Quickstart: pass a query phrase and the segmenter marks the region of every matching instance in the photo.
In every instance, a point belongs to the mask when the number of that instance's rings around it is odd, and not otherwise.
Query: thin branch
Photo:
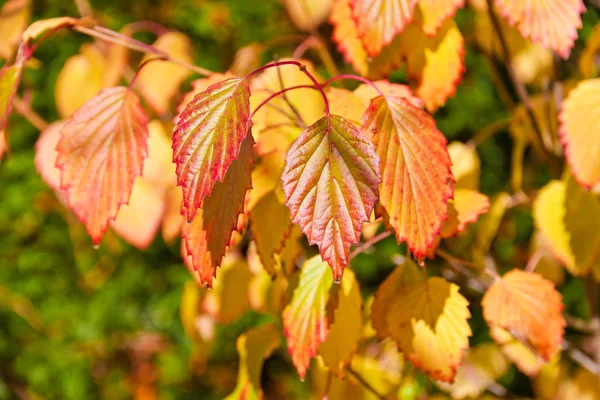
[[[393,234],[392,233],[392,231],[385,231],[375,236],[369,240],[361,244],[354,249],[351,253],[349,257],[350,261],[354,258],[359,254],[370,247]]]
[[[299,111],[289,99],[286,93],[283,89],[285,89],[285,86],[283,78],[279,65],[276,69],[277,71],[279,83],[282,90],[281,93],[284,100],[288,106],[294,114],[296,118],[298,125],[304,129],[308,126],[303,119]]]
[[[288,91],[294,90],[302,88],[311,88],[316,90],[316,87],[312,85],[296,85],[298,86],[293,86],[285,88],[279,91],[272,93],[255,108],[251,115],[251,119],[256,113],[256,112],[274,98],[280,95],[284,95]],[[282,111],[286,114],[284,115],[290,116],[283,110]],[[306,127],[306,124],[303,124],[304,127]]]
[[[339,71],[329,51],[319,36],[310,36],[300,44],[294,51],[292,58],[296,59],[298,60],[302,58],[304,54],[307,50],[312,49],[318,54],[325,67],[330,74],[334,76],[339,74]]]
[[[37,129],[41,131],[45,130],[49,124],[37,113],[30,107],[31,106],[16,95],[13,102],[15,110],[25,118],[32,125]]]
[[[347,370],[347,371],[362,385],[370,392],[378,398],[378,399],[383,400],[388,400],[386,396],[385,396],[380,393],[369,383],[359,374],[355,371],[349,366],[348,365]]]
[[[574,347],[568,342],[564,341],[563,344],[564,347],[567,351],[568,356],[574,361],[587,370],[595,375],[600,377],[600,365],[586,354],[580,350]]]
[[[466,143],[476,147],[498,133],[508,129],[511,120],[508,118],[504,119],[498,120],[485,127],[479,131]]]

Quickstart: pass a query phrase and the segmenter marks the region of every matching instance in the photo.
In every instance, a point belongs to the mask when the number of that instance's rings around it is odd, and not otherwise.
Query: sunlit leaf
[[[539,274],[525,272],[521,270],[514,269],[490,286],[483,298],[482,303],[484,317],[490,326],[496,326],[508,330],[515,336],[530,343],[546,361],[550,360],[560,348],[566,323],[562,315],[563,306],[562,297],[555,289],[552,283],[542,278]]]
[[[205,310],[216,318],[219,323],[226,324],[232,323],[242,316],[250,308],[249,293],[249,286],[252,278],[252,274],[246,261],[238,252],[229,252],[223,261],[216,280],[213,290],[208,291],[205,295],[203,306]]]
[[[21,40],[26,43],[33,39],[37,38],[48,31],[62,27],[72,26],[78,23],[78,19],[70,17],[57,17],[53,18],[35,21],[22,33]]]
[[[495,0],[495,4],[500,12],[512,26],[516,25],[523,36],[541,44],[546,47],[553,50],[566,60],[577,37],[577,31],[582,25],[580,14],[586,10],[582,0]]]
[[[56,164],[61,170],[61,189],[66,192],[69,205],[84,224],[94,243],[98,244],[110,221],[115,218],[120,206],[127,203],[136,177],[141,175],[143,162],[147,155],[148,118],[139,103],[138,97],[126,87],[115,87],[104,90],[77,111],[61,131],[61,138],[57,146],[58,156]]]
[[[458,369],[454,383],[450,385],[443,385],[442,388],[450,393],[453,399],[474,398],[478,398],[486,389],[507,372],[509,365],[508,361],[498,347],[492,343],[484,343],[468,350],[465,355],[462,364]]]
[[[418,7],[421,13],[423,31],[428,35],[435,35],[438,29],[447,18],[451,18],[455,14],[457,9],[464,6],[464,0],[419,0]]]
[[[336,307],[333,317],[333,321],[329,326],[329,334],[327,338],[321,345],[318,350],[324,361],[332,373],[340,375],[346,366],[350,364],[353,356],[357,349],[358,343],[362,335],[362,301],[359,285],[352,271],[348,269],[345,273],[341,283],[339,286],[334,287],[336,299],[334,300]]]
[[[11,112],[14,99],[20,80],[23,68],[23,62],[18,62],[12,65],[5,64],[0,70],[0,131],[4,131],[4,135],[6,136],[6,123]]]
[[[350,5],[352,9],[352,16],[356,24],[358,35],[361,39],[368,55],[372,57],[376,56],[384,46],[388,45],[396,35],[401,32],[412,19],[415,7],[419,0],[350,0]]]
[[[211,193],[216,182],[222,182],[231,164],[238,156],[241,144],[249,131],[249,104],[250,90],[247,82],[243,79],[233,78],[213,85],[193,99],[186,107],[181,115],[173,134],[173,160],[177,167],[178,185],[183,187],[184,201],[188,221],[192,221],[204,198]]]
[[[446,382],[452,382],[462,358],[462,353],[469,345],[468,338],[472,333],[467,321],[470,316],[468,302],[459,292],[458,286],[449,283],[442,278],[436,277],[425,279],[422,272],[412,261],[408,260],[396,269],[384,282],[377,291],[372,307],[372,323],[380,337],[391,336],[398,344],[399,348],[413,364],[434,379]]]
[[[265,44],[254,42],[238,49],[234,56],[234,58],[230,68],[231,73],[237,76],[245,76],[261,67],[261,57],[266,48]]]
[[[346,61],[352,64],[352,67],[361,75],[367,75],[368,71],[368,57],[362,41],[358,37],[358,30],[352,18],[352,12],[348,0],[334,0],[334,2],[329,19],[334,28],[332,34],[332,39],[337,45],[338,49],[343,55]]]
[[[542,367],[533,380],[533,387],[536,398],[547,400],[554,399],[560,384],[564,379],[561,373],[561,365],[560,361],[561,357],[561,353],[558,353],[552,360]]]
[[[325,117],[306,129],[292,146],[286,157],[286,165],[282,177],[283,187],[286,197],[286,203],[290,209],[293,222],[298,223],[311,244],[317,244],[324,260],[330,264],[336,282],[340,280],[344,269],[349,263],[349,248],[360,240],[362,223],[368,221],[378,196],[379,176],[379,161],[372,144],[356,127],[339,116]]]
[[[406,241],[416,258],[423,258],[433,243],[435,237],[440,231],[443,221],[447,215],[447,200],[453,195],[452,185],[453,179],[450,168],[450,158],[445,146],[446,140],[436,127],[433,118],[423,110],[415,106],[405,98],[379,96],[372,101],[363,118],[364,122],[363,130],[372,134],[377,153],[381,160],[381,168],[383,180],[380,186],[380,202],[389,218],[389,224],[394,228],[398,242]]]
[[[274,192],[270,192],[257,202],[255,207],[250,212],[250,220],[253,237],[256,243],[258,252],[264,267],[271,276],[276,276],[275,265],[276,263],[274,255],[280,253],[284,242],[290,231],[292,224],[289,210],[278,198]]]
[[[357,96],[354,92],[344,89],[332,87],[328,90],[329,105],[331,113],[338,115],[350,122],[358,128],[362,126],[361,118],[368,104],[368,100],[364,104],[361,98]]]
[[[288,14],[293,23],[300,29],[308,32],[315,30],[328,16],[333,0],[304,0],[300,1],[294,0],[284,0],[284,4]]]
[[[561,382],[558,393],[556,393],[556,398],[564,399],[595,400],[600,398],[600,382],[595,374],[584,368],[579,368],[572,378]]]
[[[252,170],[252,188],[248,193],[247,200],[245,205],[247,210],[252,210],[258,202],[266,195],[272,192],[282,200],[284,197],[280,178],[285,164],[284,155],[276,150],[271,153],[264,155]]]
[[[508,359],[514,363],[521,372],[531,377],[537,375],[540,370],[544,365],[546,361],[533,350],[532,347],[517,339],[506,330],[496,326],[492,326],[490,329],[490,335],[499,346]]]
[[[565,156],[577,181],[587,188],[591,187],[600,182],[600,164],[597,159],[600,152],[600,137],[597,133],[600,128],[600,120],[597,116],[600,109],[600,78],[582,81],[575,89],[571,90],[568,97],[563,103],[560,118],[560,126],[559,133],[565,149]]]
[[[195,80],[191,82],[192,90],[184,94],[183,99],[177,107],[177,115],[175,119],[175,124],[179,120],[179,116],[185,109],[189,103],[193,100],[195,96],[207,90],[211,86],[226,80],[230,78],[234,78],[235,76],[227,72],[223,74],[219,73],[215,73],[205,78],[200,78]]]
[[[178,93],[179,87],[190,73],[188,69],[170,62],[162,61],[154,61],[143,67],[138,76],[136,83],[143,97],[157,113],[161,114],[165,113],[169,110],[170,102],[174,96]],[[151,46],[166,53],[172,58],[189,64],[193,64],[193,59],[191,55],[191,41],[187,36],[179,32],[168,32],[161,35]],[[142,61],[143,62],[156,57],[148,54]]]
[[[290,276],[297,268],[296,262],[301,255],[304,254],[304,247],[300,241],[303,237],[301,228],[297,225],[293,224],[288,238],[284,242],[283,246],[279,254],[274,255],[278,267],[286,276]]]
[[[245,195],[247,191],[251,186],[251,167],[254,160],[252,150],[253,141],[251,137],[243,141],[238,158],[232,162],[223,182],[216,182],[211,194],[204,199],[203,206],[198,212],[191,224],[185,224],[182,234],[188,254],[191,256],[193,269],[198,270],[202,283],[211,288],[213,278],[231,240],[233,231],[237,229],[240,215],[243,211]]]
[[[35,146],[35,157],[34,162],[37,170],[42,178],[50,187],[56,191],[60,191],[60,171],[55,165],[58,154],[56,150],[56,147],[61,136],[61,131],[67,121],[63,120],[64,121],[58,121],[48,126],[45,130],[41,132]]]
[[[0,11],[0,58],[9,59],[13,54],[15,49],[19,42],[22,33],[27,26],[31,15],[31,4],[30,0],[8,0],[2,7]]]
[[[593,194],[585,191],[572,178],[565,181],[552,181],[540,191],[534,203],[533,212],[535,225],[543,237],[549,244],[550,249],[556,258],[574,275],[587,275],[597,261],[595,258],[596,250],[600,245],[600,233],[597,228],[600,223],[600,203]]]
[[[479,190],[480,170],[481,163],[477,152],[474,146],[458,142],[451,142],[447,147],[452,162],[451,171],[456,181],[454,185],[454,190],[463,189]]]
[[[320,344],[326,340],[329,332],[329,322],[327,317],[326,308],[329,297],[329,291],[334,282],[328,268],[328,264],[322,261],[318,255],[311,258],[304,263],[301,270],[299,283],[293,294],[291,302],[284,310],[282,314],[285,334],[287,338],[287,346],[293,362],[301,378],[305,377],[310,361],[316,354]]]
[[[402,41],[402,52],[406,60],[407,74],[418,82],[415,92],[424,102],[427,109],[432,112],[445,104],[448,98],[455,94],[457,85],[461,81],[464,70],[464,39],[453,19],[448,19],[439,29],[435,37],[429,37],[417,26],[412,24],[407,27],[400,37]]]
[[[88,44],[84,44],[80,50],[80,54],[69,57],[57,77],[55,89],[55,99],[57,108],[60,115],[64,118],[71,116],[78,108],[98,94],[103,87],[103,79],[106,63],[103,54],[97,46]]]
[[[366,109],[372,99],[377,97],[380,95],[379,90],[387,97],[398,97],[405,98],[416,106],[422,108],[423,106],[423,101],[419,98],[415,96],[409,86],[402,84],[392,83],[387,80],[378,80],[373,82],[373,85],[363,84],[359,85],[354,91],[354,94],[360,99],[364,109]],[[373,86],[377,87],[379,91],[375,90]]]
[[[443,223],[440,234],[444,238],[449,238],[461,232],[465,229],[467,224],[476,222],[481,214],[486,213],[490,205],[489,198],[481,193],[473,190],[460,189],[454,191],[454,199],[449,201],[448,206],[448,219]]]

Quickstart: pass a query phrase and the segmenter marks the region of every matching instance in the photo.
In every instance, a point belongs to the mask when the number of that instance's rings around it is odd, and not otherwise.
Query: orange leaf
[[[330,118],[324,117],[306,129],[292,146],[286,157],[286,166],[281,178],[286,197],[286,203],[291,210],[292,220],[300,225],[311,244],[317,244],[323,258],[331,266],[335,281],[340,281],[345,267],[349,264],[349,248],[360,240],[362,223],[368,221],[378,196],[379,174],[379,160],[372,145],[355,126],[338,116],[332,114]]]
[[[586,10],[582,0],[496,0],[495,5],[512,26],[516,25],[523,37],[527,38],[557,52],[563,59],[567,59],[577,37],[577,29],[581,27],[582,23],[580,14]]]
[[[350,0],[350,5],[352,9],[352,16],[356,24],[359,38],[360,37],[369,56],[374,57],[382,50],[382,48],[390,43],[396,34],[400,33],[413,18],[414,8],[419,0]]]
[[[566,323],[561,313],[564,307],[559,293],[555,290],[554,285],[537,274],[514,269],[490,286],[483,298],[482,303],[484,317],[490,326],[498,326],[511,332],[514,336],[531,344],[545,360],[549,360],[556,354],[560,347]]]
[[[459,189],[454,191],[454,199],[449,201],[448,206],[448,219],[443,223],[440,234],[444,238],[448,238],[456,235],[465,229],[467,224],[473,223],[477,221],[480,215],[486,213],[490,206],[490,202],[488,197],[474,190],[463,189]]]
[[[351,64],[355,71],[364,76],[367,75],[369,68],[368,61],[368,56],[362,42],[358,37],[357,27],[351,17],[352,13],[348,0],[335,0],[330,16],[329,22],[333,25],[332,40],[337,43],[338,50],[343,54],[345,60]]]
[[[182,235],[188,253],[191,257],[192,267],[200,273],[200,277],[204,285],[211,287],[216,268],[220,265],[227,248],[230,244],[233,231],[238,229],[238,222],[243,209],[246,191],[251,187],[251,167],[254,160],[252,150],[253,141],[251,137],[243,141],[238,158],[232,162],[223,182],[217,182],[214,186],[212,193],[204,199],[203,206],[199,211],[191,224],[185,224]]]
[[[61,169],[61,189],[66,192],[69,205],[84,224],[94,243],[98,244],[107,228],[109,221],[115,218],[121,205],[127,203],[136,177],[141,175],[144,160],[147,155],[148,118],[141,106],[138,97],[126,87],[113,87],[103,91],[82,106],[62,129],[61,138],[57,146],[58,155],[56,166]]]
[[[317,255],[306,261],[302,267],[298,285],[293,294],[292,300],[285,308],[282,315],[285,334],[287,339],[288,350],[301,379],[305,377],[311,358],[316,355],[319,345],[327,339],[329,323],[326,311],[326,307],[329,297],[329,291],[334,282],[328,270],[326,262],[321,261],[321,258]]]
[[[183,187],[184,201],[188,222],[192,221],[204,198],[211,193],[216,182],[223,181],[230,165],[239,155],[241,144],[249,130],[249,106],[250,90],[246,79],[232,78],[213,85],[193,99],[186,107],[181,115],[173,134],[173,160],[176,165],[177,179],[178,185]]]
[[[428,35],[435,35],[437,31],[445,20],[452,17],[456,12],[457,9],[464,6],[464,0],[419,0],[418,4],[422,17],[422,30]]]
[[[447,216],[447,202],[453,193],[452,185],[453,181],[450,158],[445,146],[447,140],[437,129],[432,117],[405,98],[379,96],[373,99],[363,118],[364,122],[363,130],[372,134],[377,153],[381,160],[381,167],[383,180],[380,186],[380,202],[389,218],[389,224],[394,228],[398,242],[406,241],[416,258],[424,258],[427,253]]]
[[[575,177],[579,183],[588,189],[600,182],[600,162],[598,162],[598,154],[600,154],[600,137],[597,133],[600,128],[600,121],[597,117],[597,111],[600,107],[600,78],[583,81],[574,89],[570,92],[567,98],[563,103],[560,115],[560,128],[559,132],[561,140],[565,148],[565,155]]]

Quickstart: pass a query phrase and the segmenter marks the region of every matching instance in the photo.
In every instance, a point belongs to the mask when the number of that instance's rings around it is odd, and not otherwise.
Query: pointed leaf
[[[447,139],[435,128],[435,122],[431,116],[404,98],[378,96],[373,99],[363,118],[364,123],[363,130],[372,134],[377,153],[380,157],[383,180],[380,186],[380,202],[389,218],[389,224],[394,228],[398,242],[406,241],[416,258],[423,258],[434,242],[434,238],[440,231],[443,221],[447,215],[447,201],[453,195],[452,185],[453,179],[450,168],[450,158],[445,146]]]
[[[349,248],[360,240],[362,223],[368,221],[378,196],[379,174],[379,161],[372,145],[355,126],[338,116],[332,115],[329,119],[325,117],[306,129],[292,146],[286,157],[286,165],[281,179],[286,197],[286,203],[291,210],[292,220],[300,225],[311,244],[317,244],[323,258],[331,266],[335,280],[340,281],[344,269],[349,263]]]
[[[464,7],[464,0],[419,0],[418,6],[421,13],[423,31],[428,35],[434,35],[445,20],[454,16],[458,8]]]
[[[319,345],[327,339],[329,328],[329,322],[327,318],[326,307],[329,297],[329,291],[333,283],[332,277],[328,270],[326,262],[321,261],[321,257],[317,255],[306,261],[302,267],[300,274],[300,279],[297,287],[294,291],[291,302],[285,308],[282,315],[285,334],[287,339],[287,346],[293,362],[301,378],[305,377],[311,358],[316,355]]]
[[[0,68],[0,131],[4,131],[6,136],[6,123],[11,112],[14,99],[20,80],[23,68],[23,62],[17,62],[16,64],[10,65],[7,64]]]
[[[240,363],[238,375],[238,381],[234,392],[227,396],[225,400],[257,400],[263,398],[263,393],[261,387],[261,373],[264,360],[268,358],[274,350],[278,348],[281,344],[280,339],[280,332],[274,324],[266,324],[248,331],[238,337],[236,346],[240,357]]]
[[[545,47],[553,50],[566,60],[577,37],[577,29],[581,27],[582,23],[580,14],[586,10],[582,0],[495,0],[495,5],[512,26],[516,25],[523,36],[534,42],[539,42]]]
[[[228,72],[223,74],[219,73],[214,73],[207,77],[197,79],[191,82],[192,90],[184,94],[183,98],[181,102],[177,107],[177,115],[175,119],[175,124],[179,119],[180,115],[185,109],[189,103],[193,100],[195,96],[207,90],[211,86],[225,80],[236,77]]]
[[[423,274],[414,263],[407,259],[404,265],[397,268],[378,289],[372,307],[372,322],[380,337],[391,336],[397,343],[399,348],[413,364],[434,379],[446,382],[453,382],[457,368],[461,363],[463,351],[469,347],[468,338],[472,333],[467,321],[470,316],[468,302],[459,292],[458,286],[449,283],[442,278],[434,277],[424,280]]]
[[[514,269],[490,286],[483,298],[482,303],[484,317],[490,326],[497,326],[510,331],[513,335],[530,343],[545,360],[550,360],[560,348],[566,323],[562,315],[563,306],[561,295],[555,290],[554,285],[537,274]]]
[[[490,204],[488,197],[474,190],[461,189],[454,191],[454,199],[449,201],[448,206],[448,219],[443,223],[440,234],[444,238],[452,237],[461,232],[465,229],[467,224],[473,223],[477,221],[480,215],[486,213],[489,208]]]
[[[229,324],[239,319],[250,307],[249,289],[251,280],[253,276],[245,259],[238,253],[234,251],[229,253],[224,259],[220,268],[218,278],[215,282],[214,289],[207,292],[204,304],[205,309],[211,314],[222,324]]]
[[[126,87],[113,87],[102,91],[78,110],[61,131],[61,138],[57,146],[58,155],[56,166],[61,169],[61,190],[66,191],[69,206],[84,224],[94,243],[99,243],[110,221],[115,218],[120,206],[127,203],[136,177],[141,175],[143,162],[147,155],[148,117],[140,106],[138,97]]]
[[[352,16],[356,24],[358,35],[361,39],[369,56],[374,57],[380,52],[382,48],[390,43],[396,34],[400,33],[404,28],[412,19],[415,6],[419,0],[349,0],[352,10]]]
[[[249,129],[249,106],[250,90],[246,79],[232,78],[213,85],[193,99],[186,107],[181,115],[173,134],[173,160],[177,167],[178,185],[182,186],[184,195],[184,206],[187,212],[187,221],[192,221],[205,196],[211,193],[216,182],[222,182],[231,164],[238,156],[241,144]]]
[[[567,99],[563,103],[560,117],[560,127],[559,134],[565,150],[565,156],[578,182],[588,189],[600,182],[600,162],[598,162],[598,154],[600,154],[600,137],[597,133],[600,128],[600,119],[597,115],[600,111],[600,78],[582,81],[576,88],[569,92]]]

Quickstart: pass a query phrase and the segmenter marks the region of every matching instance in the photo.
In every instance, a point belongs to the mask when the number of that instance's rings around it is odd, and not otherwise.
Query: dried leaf
[[[84,224],[94,243],[98,244],[107,228],[109,221],[115,218],[121,205],[127,204],[136,177],[141,175],[143,162],[147,155],[148,117],[140,106],[138,97],[126,87],[113,87],[102,91],[78,110],[61,131],[61,138],[57,146],[58,156],[56,165],[61,171],[61,189],[66,192],[69,206]]]
[[[177,167],[177,183],[183,188],[184,202],[188,222],[192,221],[204,198],[211,193],[216,182],[222,182],[231,164],[238,156],[242,142],[248,133],[250,107],[249,102],[250,90],[246,79],[232,78],[213,85],[193,99],[186,107],[181,115],[173,134],[173,160]]]
[[[310,361],[316,354],[320,344],[326,340],[329,332],[329,322],[327,317],[326,308],[329,297],[329,291],[333,283],[332,277],[328,270],[328,263],[321,261],[321,257],[317,255],[306,261],[301,268],[299,283],[293,294],[292,300],[285,308],[282,315],[285,334],[287,339],[288,350],[301,379],[305,377]]]
[[[380,96],[372,100],[363,118],[364,122],[363,130],[372,134],[377,153],[380,157],[383,180],[380,186],[380,202],[389,218],[389,224],[394,228],[398,242],[406,241],[416,258],[423,258],[433,244],[435,236],[439,233],[443,222],[447,215],[447,202],[453,193],[452,185],[453,179],[450,168],[450,158],[445,146],[447,141],[435,126],[435,122],[431,116],[404,98]]]
[[[484,317],[490,326],[503,328],[511,332],[515,336],[530,343],[544,359],[548,361],[559,351],[566,323],[562,315],[563,306],[562,297],[555,289],[553,284],[535,273],[530,273],[515,269],[496,281],[488,289],[482,301]]]
[[[303,132],[288,153],[282,179],[287,205],[290,209],[293,222],[298,223],[311,244],[317,244],[324,260],[328,262],[332,269],[334,280],[340,281],[345,267],[349,264],[349,248],[360,240],[362,223],[368,221],[378,196],[379,176],[379,160],[372,145],[355,126],[335,114],[318,121]]]

